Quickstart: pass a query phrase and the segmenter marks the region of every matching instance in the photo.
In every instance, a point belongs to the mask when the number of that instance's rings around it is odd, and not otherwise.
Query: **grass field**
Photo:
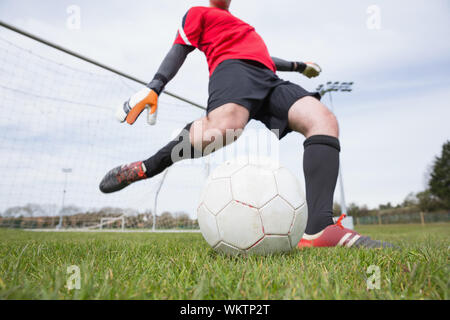
[[[365,250],[333,248],[296,250],[289,254],[264,257],[255,256],[235,258],[218,255],[210,249],[200,234],[103,233],[42,233],[0,229],[0,299],[327,299],[449,299],[449,268],[450,224],[435,224],[424,227],[416,225],[364,226],[357,230],[379,239],[391,241],[400,246],[400,250]],[[68,277],[67,268],[71,265],[79,265],[81,277],[81,289],[69,291],[65,286]],[[371,265],[379,266],[381,273],[380,290],[368,290],[366,269]]]

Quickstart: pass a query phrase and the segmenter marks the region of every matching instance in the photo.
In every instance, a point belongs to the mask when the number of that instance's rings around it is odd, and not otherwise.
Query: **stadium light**
[[[322,97],[329,93],[331,111],[334,112],[334,105],[332,96],[332,92],[352,92],[353,88],[354,82],[340,82],[338,81],[334,82],[330,81],[325,84],[321,84],[317,87],[316,91],[318,91]],[[342,161],[340,161],[339,166],[339,175],[340,197],[341,209],[342,213],[348,214],[347,211],[344,188],[343,179],[342,169],[341,165]],[[354,229],[353,221],[351,222],[348,228]]]
[[[60,229],[62,228],[63,216],[63,212],[65,201],[65,197],[67,186],[68,174],[73,172],[71,168],[62,168],[62,172],[64,173],[65,177],[63,191],[62,203],[60,211],[59,220],[59,222],[57,226],[56,225],[56,229]]]
[[[353,91],[352,87],[354,83],[355,82],[334,82],[330,81],[325,84],[321,84],[317,87],[316,91],[318,91],[323,97],[326,93],[337,92],[351,92]]]

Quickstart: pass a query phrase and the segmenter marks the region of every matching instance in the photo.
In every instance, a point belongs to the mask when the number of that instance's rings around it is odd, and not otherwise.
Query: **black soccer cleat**
[[[387,242],[376,240],[374,240],[367,236],[362,236],[358,239],[357,239],[353,246],[353,247],[360,248],[366,248],[370,249],[383,248],[381,249],[388,248],[397,248],[392,244]]]
[[[116,192],[123,189],[134,182],[142,180],[147,178],[143,161],[117,167],[109,171],[105,176],[101,182],[99,187],[102,193],[111,193]]]

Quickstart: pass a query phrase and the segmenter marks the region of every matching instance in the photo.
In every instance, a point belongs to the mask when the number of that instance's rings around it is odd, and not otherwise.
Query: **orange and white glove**
[[[158,106],[158,94],[153,90],[147,87],[145,87],[135,94],[120,107],[117,109],[116,116],[117,120],[121,122],[126,122],[131,125],[135,123],[137,119],[144,110],[148,108],[148,114],[147,121],[149,125],[155,125],[157,116]]]

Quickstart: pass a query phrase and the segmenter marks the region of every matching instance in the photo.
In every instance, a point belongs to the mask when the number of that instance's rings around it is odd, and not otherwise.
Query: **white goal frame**
[[[109,217],[101,218],[100,224],[89,228],[98,228],[101,230],[103,230],[103,226],[112,224],[113,223],[117,221],[121,221],[121,231],[124,231],[125,229],[125,217],[123,214],[122,216],[113,218],[111,217]]]

